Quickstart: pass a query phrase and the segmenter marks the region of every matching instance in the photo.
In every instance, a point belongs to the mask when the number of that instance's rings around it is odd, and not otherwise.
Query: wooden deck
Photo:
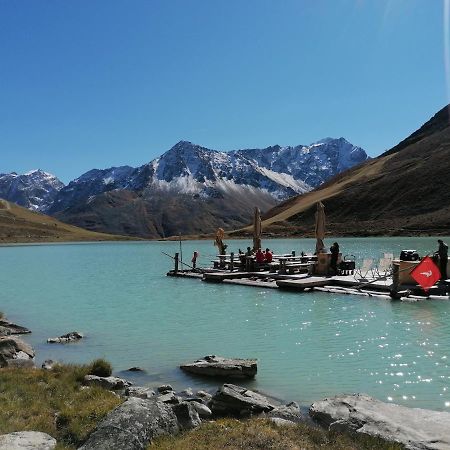
[[[310,292],[315,291],[346,295],[355,295],[367,297],[375,297],[381,299],[392,300],[389,294],[392,284],[392,278],[378,279],[358,280],[352,275],[324,276],[311,276],[305,273],[293,274],[280,274],[268,271],[251,272],[208,269],[203,271],[171,271],[166,275],[175,277],[188,278],[193,278],[207,282],[220,283],[271,289],[284,289],[300,293],[304,291]],[[399,301],[422,301],[432,299],[450,300],[449,295],[431,295],[427,297],[413,294],[407,290],[400,292]]]

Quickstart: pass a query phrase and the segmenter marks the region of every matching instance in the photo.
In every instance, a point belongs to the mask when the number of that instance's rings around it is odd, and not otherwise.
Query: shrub
[[[111,375],[112,373],[112,368],[111,364],[107,361],[103,359],[100,358],[95,360],[90,364],[89,369],[89,374],[98,376],[103,377],[107,377]]]

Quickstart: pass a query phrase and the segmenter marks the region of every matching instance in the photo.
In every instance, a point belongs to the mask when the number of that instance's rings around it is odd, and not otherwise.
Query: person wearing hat
[[[434,254],[437,255],[439,259],[439,268],[441,275],[441,280],[443,280],[447,279],[447,275],[448,253],[448,246],[440,239],[438,240],[439,246],[438,251]]]

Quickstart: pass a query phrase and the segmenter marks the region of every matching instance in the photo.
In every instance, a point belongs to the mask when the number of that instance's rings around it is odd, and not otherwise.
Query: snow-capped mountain
[[[14,172],[9,174],[0,174],[0,197],[18,204],[32,210],[42,211],[50,207],[59,191],[65,186],[58,178],[53,175],[39,169],[20,175]]]
[[[53,204],[48,209],[48,213],[56,213],[80,203],[89,201],[96,195],[114,190],[124,189],[149,195],[156,192],[170,192],[180,194],[194,195],[200,198],[220,197],[227,194],[240,195],[260,192],[272,197],[273,203],[310,190],[340,172],[367,159],[367,155],[363,149],[354,146],[342,138],[338,139],[327,138],[309,146],[283,147],[275,146],[264,149],[252,149],[224,152],[212,150],[182,140],[157,159],[136,169],[126,166],[102,170],[92,170],[73,181],[59,192]]]

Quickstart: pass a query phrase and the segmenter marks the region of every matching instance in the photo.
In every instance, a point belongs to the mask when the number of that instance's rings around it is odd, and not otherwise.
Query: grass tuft
[[[89,374],[94,375],[101,377],[109,377],[112,373],[112,367],[110,363],[104,359],[100,358],[95,360],[90,364],[89,369]]]
[[[122,402],[119,398],[112,393],[99,387],[82,388],[81,381],[89,371],[89,366],[57,365],[54,370],[6,368],[0,370],[0,434],[9,433],[15,431],[39,431],[47,433],[54,437],[58,442],[58,450],[77,448],[84,441],[100,420],[104,418],[106,414]]]

